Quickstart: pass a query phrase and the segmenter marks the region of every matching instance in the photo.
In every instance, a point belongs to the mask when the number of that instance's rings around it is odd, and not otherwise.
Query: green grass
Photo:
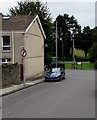
[[[83,63],[82,65],[82,69],[89,70],[95,69],[94,68],[94,64],[92,63]]]
[[[82,67],[81,68],[81,64],[76,64],[76,69],[91,70],[94,70],[94,64],[92,63],[82,63]],[[73,69],[72,63],[74,62],[67,63],[66,61],[65,66],[65,68],[69,69]]]
[[[65,66],[65,68],[70,69],[72,68],[72,63],[67,63],[66,61]]]
[[[94,69],[94,64],[93,63],[83,62],[82,63],[82,67],[81,64],[76,64],[76,69],[89,70],[94,70],[95,68]],[[82,59],[85,59],[85,55],[83,50],[75,49],[75,54],[77,59],[78,57],[80,62]],[[70,62],[65,62],[65,68],[69,69],[73,69],[73,65],[72,67],[73,62],[72,61]],[[89,58],[88,54],[87,53],[87,58]],[[80,59],[81,59],[81,60],[80,61]]]

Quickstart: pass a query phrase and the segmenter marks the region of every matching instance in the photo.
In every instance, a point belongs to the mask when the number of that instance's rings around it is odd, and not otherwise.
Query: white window
[[[11,63],[11,59],[7,59],[3,58],[2,61],[2,63],[6,64],[7,63]]]
[[[8,51],[9,53],[10,49],[10,36],[2,36],[2,50],[4,51]]]

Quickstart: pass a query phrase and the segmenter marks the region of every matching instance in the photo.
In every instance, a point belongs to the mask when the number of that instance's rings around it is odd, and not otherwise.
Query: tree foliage
[[[97,26],[93,29],[92,34],[93,42],[97,42]]]
[[[70,49],[72,46],[72,39],[75,39],[73,38],[75,34],[77,34],[80,30],[81,32],[81,28],[77,21],[74,17],[75,16],[71,16],[71,17],[67,14],[63,14],[65,15],[59,15],[54,22],[54,33],[55,31],[55,24],[57,20],[58,32],[58,55],[59,57],[62,56],[62,43],[63,41],[64,49],[64,56],[68,58],[70,57]]]
[[[91,48],[89,54],[90,57],[92,61],[97,61],[97,42],[95,42]]]
[[[92,33],[93,35],[93,30],[89,28],[91,27],[88,26],[84,27],[83,31],[78,33],[77,35],[76,33],[75,42],[76,49],[80,49],[84,50],[85,56],[86,58],[89,51],[90,47],[91,48],[93,44],[93,37]]]
[[[97,27],[95,27],[92,31],[92,36],[93,42],[92,40],[93,44],[92,42],[92,47],[90,48],[89,53],[90,59],[94,62],[95,60],[95,66],[97,69]]]

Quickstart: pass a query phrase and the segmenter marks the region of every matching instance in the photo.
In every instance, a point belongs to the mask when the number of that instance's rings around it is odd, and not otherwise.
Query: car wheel
[[[47,78],[45,78],[45,83],[47,80]]]
[[[63,75],[63,79],[65,79],[65,72]]]
[[[61,81],[62,80],[62,76],[61,75],[59,80]]]

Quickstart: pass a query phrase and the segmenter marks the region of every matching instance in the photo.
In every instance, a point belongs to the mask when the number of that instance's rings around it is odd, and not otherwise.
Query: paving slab
[[[13,86],[1,89],[0,90],[0,96],[4,96],[12,93],[18,91],[29,87],[40,83],[44,81],[43,77],[42,79],[40,79],[33,81],[27,81],[26,80],[25,85],[23,83],[18,85],[13,85]]]

